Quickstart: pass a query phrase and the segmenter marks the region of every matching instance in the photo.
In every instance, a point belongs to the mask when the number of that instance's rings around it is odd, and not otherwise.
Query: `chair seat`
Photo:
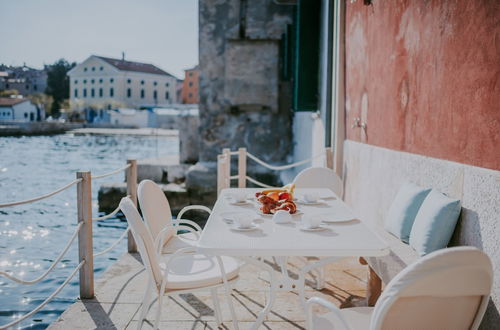
[[[183,248],[196,246],[197,240],[198,239],[196,234],[191,232],[187,232],[189,233],[178,234],[171,237],[164,246],[162,250],[162,254],[171,254],[179,249]]]
[[[217,262],[217,258],[199,254],[185,255],[175,258],[169,266],[166,288],[170,290],[188,289],[204,287],[220,284],[223,282],[219,266]],[[229,257],[222,257],[221,256],[228,281],[238,276],[240,265],[237,259]],[[170,256],[164,256],[163,261],[160,266],[164,272],[166,262]]]
[[[346,320],[351,330],[366,330],[370,328],[370,322],[372,314],[374,307],[355,307],[353,308],[346,308],[340,310],[342,314]],[[318,330],[344,330],[345,328],[340,320],[336,317],[334,313],[330,312],[325,314],[313,316],[313,329]]]

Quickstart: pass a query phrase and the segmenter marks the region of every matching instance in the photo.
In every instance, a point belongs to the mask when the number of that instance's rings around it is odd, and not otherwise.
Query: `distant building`
[[[44,93],[47,86],[47,73],[45,69],[41,70],[31,68],[24,65],[21,67],[17,67],[0,65],[0,90],[10,90],[14,89],[18,91],[20,95],[30,95],[38,93]]]
[[[176,88],[177,78],[152,64],[141,63],[92,55],[67,73],[70,78],[70,101],[74,110],[92,109],[92,111],[104,109],[121,108],[136,108],[150,106],[166,105],[177,102]]]
[[[199,70],[198,66],[194,67],[195,68],[185,70],[185,78],[183,83],[182,96],[182,103],[187,104],[198,104],[199,100],[198,87],[199,89]]]
[[[36,121],[39,116],[38,110],[36,106],[32,104],[29,99],[21,98],[0,98],[0,121],[14,121],[25,122]]]

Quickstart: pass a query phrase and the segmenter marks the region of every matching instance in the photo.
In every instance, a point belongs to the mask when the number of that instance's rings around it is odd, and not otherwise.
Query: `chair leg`
[[[321,267],[317,269],[316,284],[316,290],[320,290],[324,289],[325,283],[325,274],[324,267]]]
[[[150,297],[151,285],[149,282],[148,285],[145,291],[142,302],[140,315],[137,327],[137,330],[141,330],[143,322],[146,317],[148,311],[151,303],[149,297]]]
[[[214,312],[217,325],[220,326],[222,325],[222,320],[220,303],[218,297],[216,288],[213,288],[209,291],[211,291],[211,295],[214,305]]]
[[[154,328],[152,329],[158,330],[159,328],[159,324],[161,313],[163,299],[164,295],[160,293],[158,299],[158,306],[155,319]]]
[[[375,306],[376,303],[378,299],[381,294],[382,285],[382,281],[378,275],[376,273],[371,267],[367,267],[369,268],[368,278],[367,289],[367,300],[368,306]]]

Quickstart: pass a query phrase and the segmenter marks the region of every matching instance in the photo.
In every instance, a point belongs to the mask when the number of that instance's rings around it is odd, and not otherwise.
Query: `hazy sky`
[[[61,58],[71,61],[81,62],[92,54],[120,58],[123,50],[126,54],[126,59],[151,63],[183,79],[183,70],[198,64],[198,0],[42,0],[0,0],[0,63],[11,65],[21,65],[25,62],[29,66],[40,68]]]

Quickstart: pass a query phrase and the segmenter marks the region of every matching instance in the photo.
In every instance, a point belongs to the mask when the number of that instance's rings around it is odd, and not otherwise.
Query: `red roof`
[[[120,70],[125,71],[130,71],[147,73],[172,76],[172,75],[157,67],[151,64],[136,62],[129,61],[98,56],[96,56]]]
[[[11,106],[30,100],[23,98],[0,98],[0,107],[11,107]]]

